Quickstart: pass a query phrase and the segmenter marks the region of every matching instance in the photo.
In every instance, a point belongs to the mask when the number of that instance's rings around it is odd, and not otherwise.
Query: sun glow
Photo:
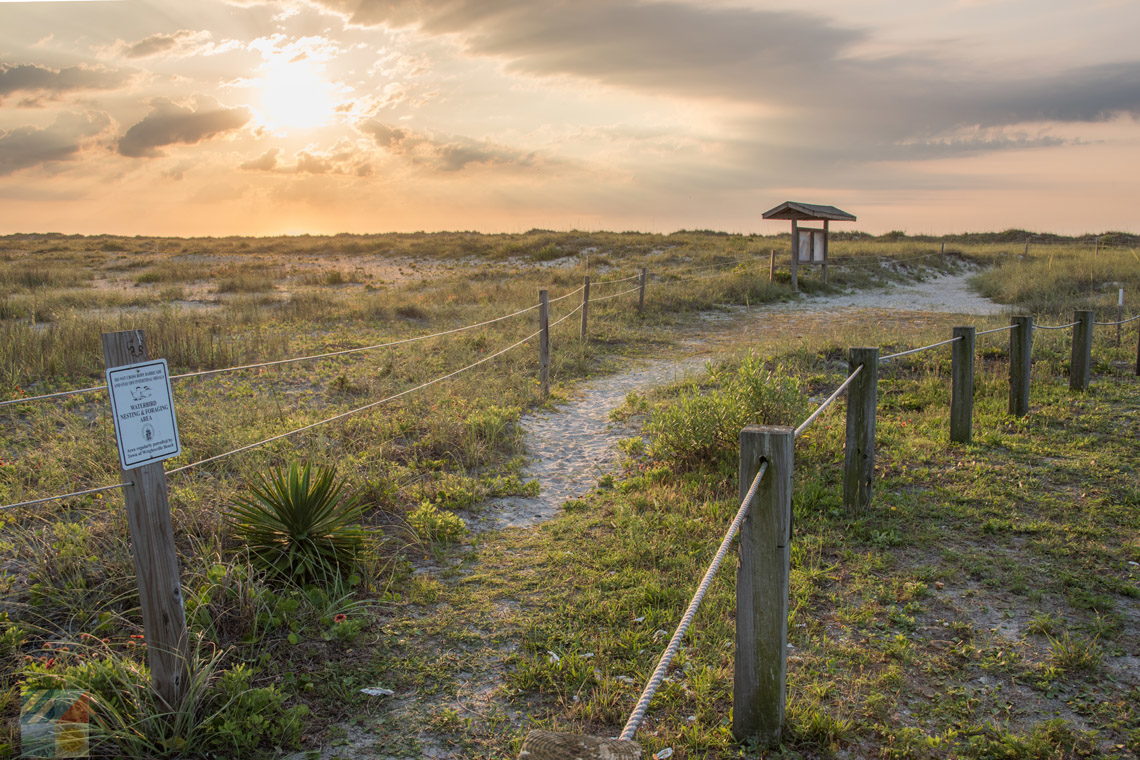
[[[287,62],[275,62],[268,64],[263,75],[257,82],[260,98],[257,110],[267,127],[274,130],[299,130],[316,128],[329,124],[335,116],[337,101],[335,88],[324,76],[318,65],[306,60],[295,60]]]

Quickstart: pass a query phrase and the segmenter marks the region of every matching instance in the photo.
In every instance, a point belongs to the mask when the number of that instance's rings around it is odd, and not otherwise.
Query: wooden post
[[[1030,241],[1029,237],[1025,237],[1024,248],[1024,256],[1027,256],[1029,251],[1029,247]]]
[[[1138,327],[1137,332],[1138,336],[1137,341],[1137,355],[1135,373],[1138,376],[1140,376],[1140,323],[1138,323],[1137,326]]]
[[[791,225],[792,242],[791,247],[792,255],[790,272],[791,276],[791,285],[793,292],[798,292],[798,221],[793,219]]]
[[[641,315],[644,311],[644,307],[646,287],[647,277],[647,269],[643,266],[640,270],[639,275],[638,314]]]
[[[1073,326],[1070,371],[1070,389],[1077,391],[1087,391],[1089,386],[1091,373],[1091,347],[1093,338],[1094,320],[1092,311],[1084,310],[1077,310],[1074,315],[1074,321],[1078,323]]]
[[[844,504],[849,512],[858,512],[867,508],[871,501],[875,454],[875,433],[877,404],[878,348],[851,348],[849,354],[849,372],[860,366],[864,368],[847,389],[847,416],[844,482]]]
[[[823,222],[823,255],[822,270],[823,280],[825,284],[829,282],[828,262],[829,246],[829,220],[824,219]]]
[[[550,348],[549,329],[549,298],[547,290],[539,290],[540,303],[539,316],[539,326],[540,330],[539,341],[539,368],[541,393],[544,400],[549,397]]]
[[[745,497],[763,460],[769,465],[740,531],[736,600],[736,647],[733,696],[733,735],[740,742],[755,736],[763,745],[772,746],[779,744],[785,709],[787,634],[794,430],[788,427],[748,426],[742,430],[740,437],[739,488],[741,499]]]
[[[972,440],[972,427],[974,388],[974,368],[976,327],[953,327],[953,337],[960,339],[952,345],[952,391],[950,421],[950,438],[952,442],[967,443]]]
[[[1010,389],[1008,411],[1012,416],[1025,416],[1029,413],[1032,342],[1033,338],[1033,316],[1013,316],[1011,322],[1015,326],[1010,332],[1009,362],[1010,370]]]
[[[940,254],[943,255],[945,254],[945,241],[942,241],[940,247]]]
[[[776,249],[770,249],[769,276],[769,283],[774,282],[776,270]]]
[[[181,703],[187,684],[187,667],[189,660],[189,645],[180,580],[179,566],[174,542],[165,472],[161,461],[122,471],[123,483],[131,483],[124,490],[128,526],[131,537],[131,549],[139,592],[147,655],[153,688],[168,709],[176,709]],[[102,344],[106,368],[110,368],[142,362],[149,359],[143,333],[140,329],[102,334]]]
[[[588,325],[589,303],[591,281],[589,276],[585,276],[583,288],[580,338],[582,342],[588,341]]]
[[[1122,331],[1124,315],[1124,288],[1118,288],[1116,338],[1116,347],[1122,346]]]

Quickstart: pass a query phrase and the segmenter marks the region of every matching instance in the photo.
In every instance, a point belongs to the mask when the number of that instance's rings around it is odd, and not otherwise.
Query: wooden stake
[[[588,342],[588,325],[589,303],[591,281],[589,276],[584,276],[581,316],[581,321],[580,338],[582,342]]]
[[[178,709],[186,690],[189,648],[178,562],[173,535],[165,472],[161,461],[122,471],[123,482],[132,484],[124,488],[128,527],[131,535],[131,549],[138,585],[148,664],[154,689],[167,708]],[[149,359],[143,332],[138,330],[102,334],[102,344],[106,368],[110,368],[142,362]]]
[[[1090,383],[1091,371],[1091,347],[1093,338],[1094,320],[1092,311],[1084,310],[1077,310],[1074,315],[1074,321],[1078,323],[1073,326],[1070,371],[1070,389],[1077,391],[1087,391]]]
[[[638,314],[642,315],[644,311],[645,294],[646,290],[647,274],[647,269],[643,266],[640,270],[639,275]]]
[[[739,487],[741,500],[745,497],[763,460],[768,466],[748,515],[741,526],[736,599],[736,645],[732,734],[739,742],[754,737],[767,746],[779,745],[785,710],[786,686],[787,613],[788,606],[794,431],[788,427],[748,426],[740,434]]]
[[[1010,389],[1008,410],[1011,415],[1024,416],[1028,414],[1030,402],[1030,384],[1032,357],[1033,316],[1013,316],[1011,322],[1015,326],[1010,332],[1009,362],[1010,370]]]
[[[878,348],[850,348],[849,353],[849,372],[853,372],[856,367],[862,366],[863,370],[852,382],[847,391],[847,416],[844,482],[844,505],[849,512],[861,512],[869,506],[872,494],[872,483],[874,474],[876,414],[877,408]]]
[[[798,221],[793,219],[791,223],[792,225],[792,243],[791,247],[792,253],[791,267],[790,271],[791,275],[791,285],[793,292],[798,292]]]
[[[539,290],[540,305],[539,312],[539,377],[542,397],[545,401],[549,396],[550,347],[549,336],[549,298],[547,290]]]
[[[822,269],[823,281],[825,284],[829,282],[828,259],[829,237],[829,220],[824,219],[823,222],[823,254]]]
[[[769,283],[774,282],[776,270],[776,249],[770,249],[769,276]]]
[[[972,425],[974,390],[974,370],[976,327],[954,327],[952,336],[960,339],[952,345],[952,392],[950,418],[950,438],[952,442],[967,443],[972,440]]]

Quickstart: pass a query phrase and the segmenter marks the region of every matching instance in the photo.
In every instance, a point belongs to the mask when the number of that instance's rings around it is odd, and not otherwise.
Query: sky
[[[0,0],[0,234],[23,232],[150,235],[318,234],[429,230],[525,231],[531,228],[668,232],[683,228],[769,234],[785,231],[786,222],[763,221],[761,213],[785,200],[836,205],[859,218],[835,228],[928,234],[1020,228],[1069,234],[1115,230],[1140,232],[1140,49],[1138,0],[518,0]]]

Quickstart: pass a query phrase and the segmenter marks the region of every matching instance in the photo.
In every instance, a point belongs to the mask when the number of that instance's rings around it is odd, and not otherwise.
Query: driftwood
[[[636,742],[617,739],[611,739],[539,730],[532,730],[528,734],[520,751],[519,760],[640,760],[642,753],[640,746]]]

